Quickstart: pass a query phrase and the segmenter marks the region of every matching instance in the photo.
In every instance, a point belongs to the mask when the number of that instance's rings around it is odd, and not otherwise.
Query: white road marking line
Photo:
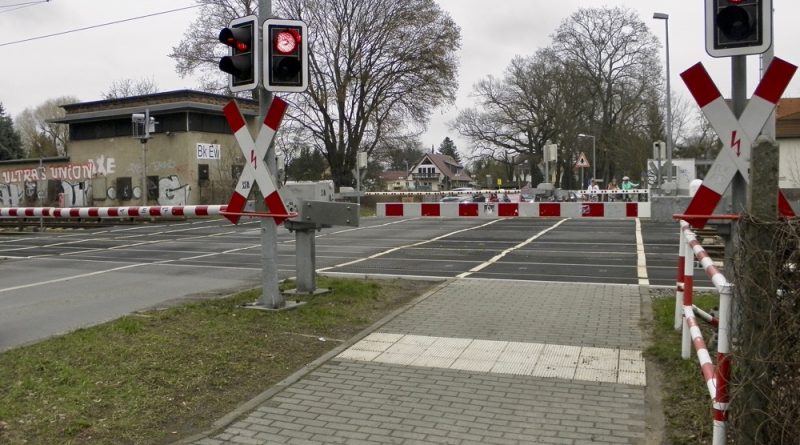
[[[646,258],[640,220],[637,216],[635,220],[636,224],[637,262],[637,275],[639,279],[639,284],[647,286],[649,285],[649,281],[647,273]]]
[[[62,242],[49,244],[38,246],[40,245],[22,247],[7,249],[7,251],[17,251],[37,249],[44,248],[62,246],[83,243],[90,241],[89,239],[84,239],[80,240],[66,241]]]
[[[489,266],[495,263],[509,253],[522,247],[532,242],[570,219],[566,218],[559,221],[555,224],[541,231],[535,235],[520,243],[512,247],[507,249],[485,262],[461,274],[457,275],[457,278],[464,278]]]
[[[165,265],[177,262],[190,260],[234,252],[246,249],[246,248],[238,248],[225,251],[180,258],[156,261],[144,263],[136,263],[118,267],[65,277],[6,288],[0,288],[0,293],[40,286],[58,283],[94,276],[107,273],[139,267],[157,265]]]
[[[395,247],[372,255],[367,257],[327,267],[321,269],[317,269],[317,272],[323,272],[331,269],[348,266],[372,259],[406,248],[413,247],[429,243],[435,241],[460,233],[485,227],[502,220],[496,219],[481,225],[458,230],[427,240],[407,245]]]
[[[640,350],[521,342],[395,334],[374,332],[338,355],[336,359],[460,370],[586,381],[617,383],[640,386],[646,385],[645,361]]]

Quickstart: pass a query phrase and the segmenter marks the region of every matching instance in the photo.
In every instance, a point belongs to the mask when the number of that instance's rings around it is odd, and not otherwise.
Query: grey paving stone
[[[468,443],[609,444],[644,444],[645,418],[644,387],[620,384],[398,365],[386,363],[330,360],[270,399],[223,432],[194,443],[198,445],[217,445],[239,443],[349,443],[382,444],[442,443],[463,445]],[[458,280],[383,325],[378,332],[408,335],[641,350],[644,340],[639,326],[640,300],[638,287],[550,283],[530,283],[490,280]]]

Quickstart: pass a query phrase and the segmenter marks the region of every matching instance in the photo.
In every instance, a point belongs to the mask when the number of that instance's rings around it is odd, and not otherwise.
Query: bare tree
[[[128,78],[113,81],[106,92],[100,93],[105,100],[157,93],[159,89],[154,79],[152,78],[147,78],[136,80]]]
[[[34,109],[27,108],[15,118],[15,124],[21,136],[24,151],[28,157],[66,156],[68,152],[68,144],[69,128],[67,124],[60,124],[49,122],[49,120],[63,117],[65,114],[62,105],[80,102],[78,98],[70,96],[65,96],[46,101]]]
[[[257,15],[258,0],[195,0],[201,7],[197,19],[188,27],[181,42],[172,48],[172,52],[169,56],[176,62],[176,72],[183,77],[196,74],[200,77],[201,89],[209,92],[228,93],[227,78],[218,68],[219,59],[227,54],[228,48],[221,44],[218,39],[219,31],[228,25],[232,19],[249,15]]]
[[[279,9],[307,22],[309,27],[311,82],[308,93],[293,96],[298,109],[294,117],[313,137],[318,149],[325,154],[336,186],[353,184],[352,171],[358,151],[372,153],[383,139],[410,132],[405,128],[424,127],[431,109],[441,104],[454,101],[457,65],[455,53],[460,41],[459,29],[448,15],[432,0],[368,0],[355,2],[348,0],[276,0]]]
[[[544,49],[529,57],[514,57],[501,80],[490,76],[475,85],[473,95],[476,99],[477,106],[462,111],[452,125],[462,135],[470,139],[475,148],[474,156],[482,157],[488,156],[505,165],[512,161],[538,164],[542,159],[542,147],[548,143],[557,143],[560,149],[559,160],[571,159],[572,147],[583,117],[588,113],[586,97],[582,82],[575,67],[560,61],[550,49]],[[513,172],[514,166],[509,164],[506,169]],[[560,170],[565,171],[563,165]]]
[[[325,155],[331,170],[331,175],[337,187],[353,183],[352,173],[358,150],[372,153],[382,140],[400,135],[419,133],[426,123],[431,109],[443,103],[453,102],[455,96],[457,63],[455,53],[460,43],[460,31],[450,17],[432,0],[407,0],[399,2],[391,0],[274,0],[274,15],[304,20],[308,25],[311,80],[307,93],[286,95],[292,105],[286,117],[295,121],[309,134],[314,148]],[[222,89],[217,63],[226,50],[216,40],[218,31],[234,17],[255,13],[255,2],[246,0],[204,0],[199,18],[190,28],[179,45],[173,48],[172,58],[176,60],[178,74],[185,75],[198,71],[207,75],[204,79],[204,87]]]
[[[650,134],[652,119],[647,118],[648,108],[659,95],[661,67],[657,58],[658,42],[636,13],[630,9],[619,7],[580,9],[559,25],[553,37],[553,49],[562,59],[578,68],[591,94],[586,100],[591,102],[592,108],[589,116],[589,126],[581,131],[596,136],[598,162],[598,171],[605,178],[616,174],[640,172],[645,166],[639,153],[649,151],[650,143],[659,134]]]

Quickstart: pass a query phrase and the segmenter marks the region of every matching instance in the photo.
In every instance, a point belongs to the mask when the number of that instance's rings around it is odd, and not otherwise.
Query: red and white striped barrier
[[[169,217],[194,217],[219,216],[225,213],[227,206],[223,205],[193,205],[191,206],[139,206],[105,207],[60,208],[52,207],[22,207],[0,208],[0,218],[17,218],[17,219],[38,217],[43,218],[132,218]]]
[[[429,196],[457,196],[481,194],[486,195],[494,194],[501,195],[505,193],[514,196],[522,193],[521,189],[483,189],[479,190],[457,190],[435,191],[371,191],[363,192],[364,196],[391,196],[406,197]],[[633,189],[629,190],[600,190],[592,192],[584,190],[564,190],[560,192],[567,193],[571,193],[588,199],[592,195],[615,195],[617,196],[632,195],[636,196],[641,195],[646,197],[650,194],[648,189]]]
[[[120,218],[136,218],[181,217],[185,218],[223,216],[227,218],[235,216],[263,217],[283,220],[297,216],[296,212],[279,213],[247,211],[241,212],[230,212],[227,205],[192,205],[188,206],[134,206],[112,207],[83,207],[67,208],[45,207],[22,207],[0,208],[0,219],[51,218],[95,218],[99,219]]]
[[[651,217],[651,206],[649,202],[552,202],[530,203],[484,203],[472,202],[462,203],[448,202],[436,203],[377,203],[377,216],[386,217],[523,217],[620,218]]]
[[[681,220],[678,281],[676,296],[676,320],[682,317],[682,357],[687,360],[690,356],[690,350],[693,344],[706,384],[713,402],[713,428],[712,445],[724,445],[726,441],[727,412],[729,404],[728,385],[730,378],[730,347],[731,301],[732,285],[713,263],[713,261],[701,245],[688,222]],[[719,306],[716,366],[714,366],[697,323],[693,306],[693,261],[686,258],[691,251],[720,294]]]

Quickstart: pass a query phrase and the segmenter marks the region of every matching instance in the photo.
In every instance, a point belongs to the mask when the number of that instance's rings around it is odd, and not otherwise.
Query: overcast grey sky
[[[537,49],[549,45],[551,35],[559,24],[578,8],[623,5],[636,11],[664,44],[664,21],[651,19],[654,12],[669,13],[671,68],[671,81],[673,92],[688,99],[689,94],[678,74],[699,61],[703,62],[724,95],[730,96],[730,62],[728,58],[713,59],[704,52],[704,0],[558,0],[496,0],[491,2],[474,0],[437,0],[443,9],[449,12],[462,31],[462,48],[460,52],[459,92],[455,106],[434,111],[429,127],[422,140],[425,147],[437,146],[446,135],[452,137],[461,151],[466,152],[470,145],[447,127],[459,109],[471,106],[470,93],[475,82],[488,75],[500,76],[514,55],[532,55]],[[196,87],[198,82],[191,78],[182,79],[175,73],[173,61],[167,55],[199,12],[195,8],[18,44],[0,46],[0,100],[8,114],[14,117],[26,108],[34,108],[50,98],[71,95],[83,101],[98,100],[114,80],[152,78],[161,91]],[[0,0],[0,44],[195,5],[189,0],[54,0],[26,5],[37,0]],[[794,23],[800,15],[800,2],[789,0],[773,0],[776,56],[800,65],[800,28]],[[758,74],[758,58],[752,55],[748,60],[748,95],[753,92]],[[800,74],[787,89],[786,97],[800,97]],[[666,53],[663,47],[661,54],[662,64]]]

